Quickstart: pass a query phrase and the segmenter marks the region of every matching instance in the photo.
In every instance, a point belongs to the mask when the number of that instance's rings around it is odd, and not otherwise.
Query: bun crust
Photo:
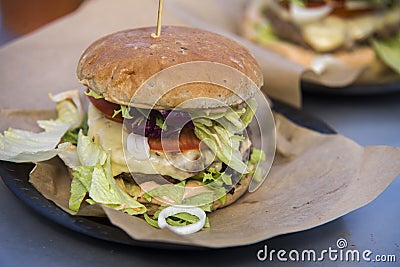
[[[143,98],[139,99],[134,103],[130,103],[131,99],[143,83],[161,71],[179,64],[198,61],[224,64],[245,74],[258,88],[262,86],[263,80],[261,68],[249,50],[236,42],[220,35],[199,29],[173,26],[164,26],[162,30],[161,36],[157,38],[150,37],[155,31],[154,27],[135,29],[130,29],[114,33],[99,39],[89,46],[83,53],[79,61],[77,69],[77,75],[80,82],[95,92],[105,97],[106,100],[118,104],[157,109],[171,109],[188,100],[200,97],[206,97],[213,98],[229,106],[241,103],[251,97],[254,93],[246,86],[240,86],[237,91],[244,99],[233,92],[220,85],[194,81],[177,87],[170,91],[169,83],[161,82]],[[158,98],[162,93],[168,91],[153,107],[154,97]],[[199,103],[193,108],[209,108],[206,103]],[[229,81],[235,78],[228,75],[220,79]]]
[[[246,8],[241,29],[241,35],[247,39],[253,41],[282,56],[289,59],[294,62],[307,67],[310,67],[313,61],[314,57],[321,55],[313,51],[291,43],[280,40],[276,40],[265,43],[261,43],[257,42],[257,34],[255,28],[255,26],[261,23],[265,23],[265,19],[262,17],[261,13],[264,3],[262,0],[250,0]],[[373,49],[368,46],[358,46],[357,48],[350,51],[338,51],[330,54],[343,63],[352,68],[363,69],[360,75],[355,82],[357,84],[380,83],[388,82],[400,79],[399,75],[386,66],[376,55]]]

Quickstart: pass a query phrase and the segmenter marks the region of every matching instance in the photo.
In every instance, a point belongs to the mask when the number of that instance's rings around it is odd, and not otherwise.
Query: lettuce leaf
[[[125,212],[131,215],[143,214],[146,210],[145,206],[132,197],[122,189],[112,175],[110,157],[100,146],[96,144],[87,136],[80,131],[78,135],[78,143],[76,153],[79,160],[80,166],[75,166],[75,170],[73,173],[73,179],[71,185],[71,192],[69,202],[69,208],[74,211],[78,211],[84,198],[88,193],[89,199],[85,200],[91,204],[99,204]]]
[[[400,34],[397,35],[389,39],[374,39],[372,40],[372,44],[374,48],[376,53],[383,62],[389,67],[399,74],[400,74]]]
[[[213,151],[217,158],[239,173],[248,173],[247,165],[242,160],[242,155],[239,150],[239,142],[244,139],[242,134],[253,118],[257,107],[257,103],[255,99],[250,99],[241,107],[234,107],[229,109],[223,114],[219,113],[201,114],[197,113],[192,115],[194,116],[193,123],[195,127],[194,131],[196,136],[208,146]]]
[[[113,118],[119,114],[120,112],[122,116],[122,117],[128,119],[130,119],[134,118],[130,115],[130,106],[121,105],[119,110],[114,110],[114,113],[112,117]]]
[[[205,211],[210,212],[211,212],[211,208],[214,202],[214,193],[212,192],[204,192],[199,194],[198,194],[188,198],[184,199],[183,203],[184,205],[195,206],[199,207]]]
[[[152,218],[146,213],[144,213],[144,218],[147,223],[152,226],[156,228],[159,228],[158,223],[158,221]]]
[[[259,163],[260,161],[264,161],[266,160],[266,156],[264,152],[265,151],[263,151],[259,149],[254,148],[251,153],[249,163],[253,165],[255,165]]]
[[[54,95],[49,95],[52,101],[56,102],[56,108],[58,112],[58,116],[57,121],[65,123],[70,124],[69,130],[73,130],[81,126],[85,115],[80,98],[79,90],[72,90],[70,91],[66,91],[53,96]]]
[[[88,131],[88,116],[89,115],[85,114],[82,124],[77,128],[72,130],[68,130],[64,135],[61,140],[61,142],[69,142],[76,146],[78,141],[78,135],[81,130],[82,130],[83,134],[86,135],[87,135]]]
[[[145,206],[127,194],[117,183],[114,178],[112,174],[111,169],[110,157],[108,155],[105,165],[101,166],[99,163],[93,170],[91,184],[89,192],[89,197],[96,203],[104,205],[127,213],[131,215],[143,214],[146,210]]]
[[[266,174],[266,170],[260,166],[259,167],[259,163],[266,160],[266,157],[265,152],[259,149],[253,149],[250,156],[250,160],[249,160],[248,164],[250,167],[250,173],[255,181],[260,181],[264,178]]]
[[[90,89],[89,88],[89,92],[84,92],[85,95],[92,97],[96,99],[102,99],[105,97],[97,93]]]
[[[175,214],[171,216],[166,219],[167,223],[173,226],[184,226],[195,223],[200,219],[197,216],[184,212],[176,214]],[[167,207],[161,206],[158,209],[151,219],[147,214],[144,214],[144,217],[147,223],[156,228],[159,228],[157,218],[158,220],[158,216],[162,210],[166,208]],[[204,224],[203,229],[211,227],[210,226],[210,225],[208,217],[207,216],[205,226]]]
[[[261,44],[267,44],[271,42],[275,41],[279,39],[275,34],[271,25],[267,22],[263,22],[263,23],[256,24],[254,25],[254,29],[256,33],[255,39],[254,41]]]
[[[0,160],[15,162],[38,162],[47,160],[54,157],[59,153],[69,148],[71,144],[67,143],[58,144],[67,131],[82,124],[83,112],[79,97],[79,92],[76,90],[64,92],[54,96],[50,96],[53,101],[57,102],[56,106],[58,113],[58,118],[55,120],[40,120],[36,123],[45,131],[38,133],[15,129],[10,129],[1,134],[0,132]]]
[[[169,201],[174,203],[170,203],[174,205],[179,204],[181,204],[184,195],[185,187],[185,181],[183,181],[179,183],[174,185],[167,185],[159,186],[147,192],[146,197],[151,197],[147,200],[150,200],[153,198],[158,197]]]
[[[71,184],[69,203],[69,208],[73,211],[78,212],[81,205],[81,204],[89,191],[89,190],[91,186],[92,175],[94,168],[95,167],[78,166],[76,172],[75,170],[72,174],[73,178]]]
[[[92,141],[90,137],[86,136],[80,131],[78,135],[77,152],[80,163],[84,166],[96,166],[97,164],[104,165],[106,161],[107,157],[107,155],[105,151],[97,144]]]
[[[214,168],[210,168],[206,171],[204,171],[198,174],[194,177],[193,178],[197,180],[201,180],[203,184],[205,184],[209,189],[213,190],[214,194],[218,200],[220,200],[222,204],[225,204],[226,198],[227,189],[224,186],[224,184],[230,187],[233,183],[231,177],[233,175],[229,175],[224,172],[219,171]]]

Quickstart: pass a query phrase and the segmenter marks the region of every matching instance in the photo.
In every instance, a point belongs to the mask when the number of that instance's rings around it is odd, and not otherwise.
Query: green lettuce
[[[156,117],[156,125],[161,129],[164,131],[167,131],[167,123],[166,125],[165,120],[163,116],[159,113],[158,113]]]
[[[95,203],[103,205],[118,210],[120,210],[131,215],[142,214],[146,212],[145,206],[127,194],[117,183],[112,174],[111,169],[110,157],[107,157],[107,161],[103,166],[99,164],[94,168],[92,175],[91,186],[89,192],[89,196],[91,200]]]
[[[196,136],[206,144],[215,154],[217,158],[239,173],[248,173],[247,166],[242,160],[242,155],[239,150],[239,141],[244,139],[243,132],[253,119],[257,105],[255,99],[249,99],[243,107],[234,107],[227,110],[224,114],[218,113],[214,116],[214,114],[194,114],[193,123],[195,127],[194,131]]]
[[[90,204],[99,204],[125,212],[131,215],[143,214],[146,210],[145,206],[132,197],[122,189],[112,175],[110,157],[100,146],[96,144],[87,136],[83,135],[82,130],[78,135],[78,143],[76,151],[81,166],[74,167],[73,178],[71,185],[71,192],[69,202],[69,208],[74,211],[78,211],[84,198],[88,195],[89,199],[85,200]]]
[[[80,99],[80,95],[78,90],[70,90],[72,91],[67,91],[60,93],[56,95],[49,95],[52,101],[56,102],[56,107],[58,114],[57,121],[68,124],[70,125],[69,130],[73,130],[81,126],[84,119],[85,113],[83,109],[82,104]]]
[[[185,181],[172,185],[167,185],[159,186],[151,190],[145,194],[144,198],[148,201],[150,202],[152,197],[153,198],[158,197],[168,201],[172,202],[171,204],[175,205],[180,203],[181,205],[185,190]]]
[[[255,181],[260,181],[264,178],[266,174],[266,170],[263,168],[259,166],[259,163],[266,160],[266,157],[265,152],[259,149],[253,149],[251,153],[248,165],[250,168],[250,173]]]
[[[38,133],[15,129],[10,129],[1,134],[0,132],[0,160],[15,162],[38,162],[47,160],[54,157],[59,153],[69,148],[71,143],[65,143],[59,144],[62,138],[68,130],[72,130],[82,124],[83,116],[83,112],[79,97],[79,91],[68,91],[49,97],[58,104],[56,106],[58,115],[56,120],[40,120],[36,122],[44,131]]]
[[[200,208],[204,210],[204,211],[211,212],[211,208],[214,202],[214,193],[212,192],[204,192],[199,194],[198,194],[188,198],[184,199],[183,203],[184,205],[195,206]]]
[[[119,114],[120,112],[122,116],[122,117],[128,119],[130,119],[134,118],[130,115],[130,106],[121,105],[119,110],[114,110],[114,113],[112,117],[113,118]]]
[[[105,97],[97,93],[90,89],[89,88],[89,92],[84,92],[85,95],[90,96],[96,99],[102,99]]]
[[[86,113],[85,116],[81,125],[77,128],[72,130],[68,130],[64,135],[61,140],[61,142],[68,142],[74,144],[72,145],[77,145],[78,139],[78,135],[81,130],[85,136],[88,132],[88,117]]]
[[[397,36],[387,39],[374,39],[372,40],[372,44],[374,48],[376,53],[379,57],[384,63],[395,71],[400,74],[400,34],[395,35]]]
[[[184,212],[176,214],[175,214],[167,218],[166,221],[169,225],[176,226],[184,226],[195,223],[200,219],[197,216]],[[159,228],[158,223],[158,216],[162,210],[166,208],[167,207],[161,206],[160,207],[152,217],[148,216],[150,215],[144,214],[144,217],[147,223],[156,228]],[[204,224],[203,229],[211,227],[207,216],[205,226]]]
[[[91,186],[92,175],[94,167],[79,166],[72,174],[73,178],[71,184],[69,203],[69,208],[73,211],[78,212],[81,204],[89,191]]]
[[[266,156],[264,152],[265,151],[263,151],[259,149],[254,148],[251,153],[249,161],[250,164],[255,165],[262,161],[264,161],[266,160]]]
[[[96,166],[97,164],[104,165],[106,161],[107,157],[107,153],[97,144],[92,141],[90,137],[86,136],[80,130],[78,137],[77,148],[77,152],[78,158],[80,162],[83,166]]]
[[[232,182],[231,175],[226,174],[225,172],[221,172],[217,170],[214,168],[210,168],[206,171],[204,171],[198,174],[194,177],[192,178],[202,181],[202,183],[206,185],[209,189],[213,190],[214,194],[219,201],[223,204],[225,204],[226,198],[227,189],[223,185],[229,186],[227,187],[232,186]],[[213,198],[211,201],[213,202]]]
[[[253,27],[255,27],[254,29],[256,33],[255,39],[254,41],[261,44],[267,44],[271,42],[279,40],[279,38],[275,34],[271,25],[267,22],[262,22],[264,23],[257,24]]]

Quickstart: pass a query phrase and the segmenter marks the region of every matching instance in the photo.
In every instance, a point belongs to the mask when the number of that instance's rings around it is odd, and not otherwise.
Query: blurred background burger
[[[369,0],[251,0],[247,6],[242,27],[242,33],[245,37],[274,51],[279,54],[305,66],[311,67],[315,66],[315,58],[322,55],[328,56],[351,67],[365,69],[357,81],[359,83],[374,83],[385,82],[400,79],[400,5],[398,0],[385,0],[381,1]]]

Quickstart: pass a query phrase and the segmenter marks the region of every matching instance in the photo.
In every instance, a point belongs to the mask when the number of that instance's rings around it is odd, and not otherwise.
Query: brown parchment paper
[[[277,155],[267,179],[257,191],[245,195],[232,205],[209,214],[211,228],[186,236],[179,236],[168,230],[161,230],[153,228],[142,219],[106,208],[102,210],[97,206],[85,206],[80,215],[102,216],[106,215],[114,225],[121,228],[133,238],[137,240],[155,241],[218,248],[252,244],[279,235],[308,229],[329,222],[374,200],[396,177],[400,171],[400,149],[391,147],[382,146],[362,147],[350,140],[338,134],[324,135],[296,125],[281,115],[275,114],[277,130]],[[66,168],[58,158],[37,165],[29,181],[46,197],[68,212],[68,201],[71,178]],[[1,131],[11,126],[17,128],[39,117],[44,118],[54,116],[53,112],[0,111]]]

